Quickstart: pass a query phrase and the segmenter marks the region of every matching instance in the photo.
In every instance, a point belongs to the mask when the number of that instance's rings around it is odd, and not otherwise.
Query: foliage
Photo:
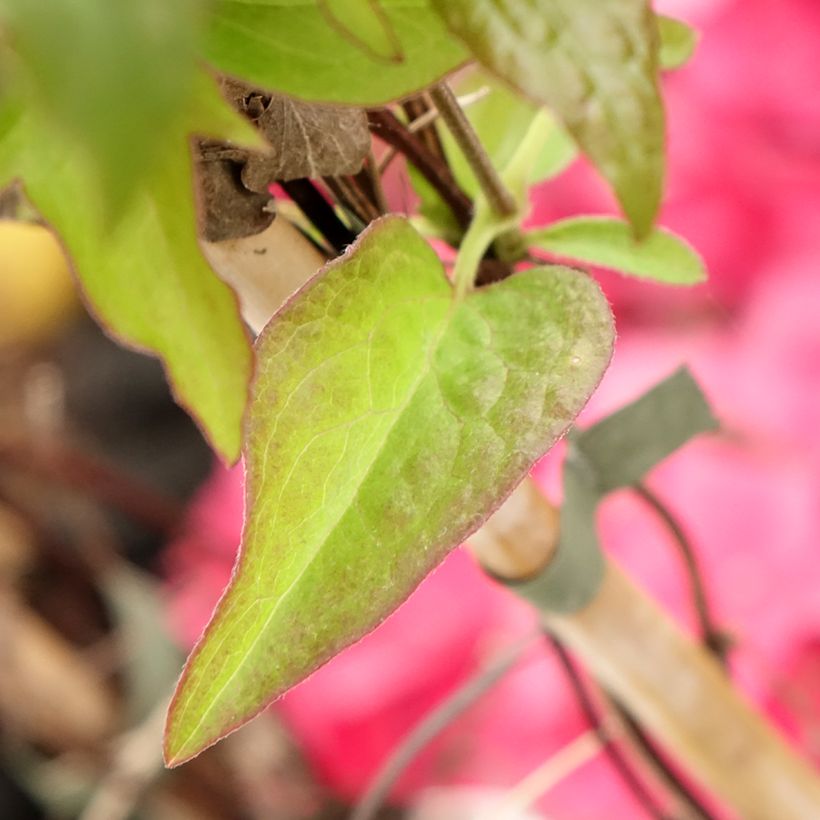
[[[683,24],[654,16],[647,0],[480,0],[187,0],[183,2],[0,0],[0,182],[22,177],[29,198],[62,238],[91,309],[118,338],[161,357],[178,401],[191,411],[224,459],[236,460],[243,445],[248,479],[247,524],[237,574],[188,666],[171,711],[166,758],[180,763],[222,736],[388,615],[443,556],[476,528],[572,422],[605,370],[612,344],[611,316],[598,290],[584,274],[556,265],[520,270],[536,249],[667,283],[692,284],[703,279],[702,265],[690,248],[654,226],[662,195],[664,118],[659,88],[659,67],[684,62],[695,40]],[[368,150],[363,105],[413,164],[425,228],[460,247],[451,287],[434,252],[405,219],[375,221],[341,259],[326,266],[275,315],[252,349],[233,292],[207,267],[198,246],[189,146],[196,146],[197,167],[222,170],[240,197],[280,181],[302,209],[317,245],[340,248],[384,209],[372,153],[366,161],[367,184],[357,172]],[[521,234],[530,183],[562,172],[578,146],[612,186],[628,222],[581,218]],[[422,140],[406,122],[420,93],[473,59],[498,80],[476,79],[490,94],[470,108],[461,133],[432,124]],[[504,265],[501,283],[475,287],[484,263]],[[209,72],[221,73],[223,89],[243,89],[221,100]],[[332,209],[314,183],[325,183],[337,206]]]
[[[249,412],[246,466],[247,515],[240,568],[185,672],[172,712],[166,758],[179,763],[219,737],[224,728],[241,722],[382,620],[452,548],[470,534],[565,430],[597,384],[609,360],[612,341],[611,317],[601,293],[585,275],[558,266],[532,269],[468,296],[454,307],[451,288],[433,251],[404,220],[394,216],[373,224],[342,258],[328,265],[299,296],[276,315],[256,343],[260,361]]]

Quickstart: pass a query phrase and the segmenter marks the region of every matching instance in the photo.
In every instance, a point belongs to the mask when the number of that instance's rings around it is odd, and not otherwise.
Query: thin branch
[[[333,194],[337,201],[342,205],[358,220],[364,225],[379,217],[378,209],[358,183],[355,177],[339,176],[323,177],[324,182]]]
[[[613,767],[637,800],[643,807],[649,816],[658,820],[669,820],[666,815],[616,744],[609,742],[610,736],[580,675],[562,642],[553,633],[547,632],[547,637],[571,686],[578,704],[585,718],[598,737]]]
[[[429,99],[428,95],[419,95],[404,101],[401,105],[409,124],[408,129],[417,134],[428,150],[446,164],[447,160],[437,129],[431,127],[438,112]]]
[[[506,187],[491,162],[474,129],[449,86],[445,82],[431,88],[431,96],[441,115],[470,165],[492,210],[501,217],[513,216],[517,210],[516,199]]]
[[[165,495],[140,480],[125,473],[117,467],[75,448],[52,440],[46,447],[24,438],[0,440],[0,465],[84,494],[103,504],[110,505],[131,519],[157,532],[171,533],[182,520],[183,507],[180,502]]]
[[[414,134],[425,129],[441,117],[440,113],[437,108],[433,107],[408,123],[407,130]],[[491,90],[488,86],[483,86],[473,92],[457,97],[458,104],[464,109],[485,98],[490,94]],[[397,155],[396,149],[390,148],[384,155],[379,166],[379,172],[383,175]]]
[[[107,772],[99,784],[97,789],[80,815],[80,820],[124,820],[130,816],[153,784],[164,772],[161,750],[167,700],[162,699],[154,708],[144,722],[122,736],[119,741],[119,746],[113,754]]]
[[[491,812],[481,816],[481,820],[508,820],[519,817],[536,802],[562,781],[595,757],[603,749],[607,748],[609,737],[603,742],[598,732],[591,730],[587,730],[564,746],[552,755],[543,763],[508,791],[502,799],[492,807]]]
[[[365,168],[369,176],[375,203],[381,214],[385,214],[389,213],[389,205],[383,187],[381,173],[371,146],[366,162]]]
[[[636,493],[655,513],[667,527],[677,545],[686,569],[703,643],[715,656],[722,665],[726,666],[729,642],[713,617],[706,592],[704,579],[694,550],[680,523],[665,504],[644,484],[638,483],[633,488]]]
[[[714,820],[713,816],[706,807],[683,780],[678,775],[660,752],[644,730],[623,705],[615,698],[610,693],[607,697],[620,718],[624,723],[633,741],[651,763],[654,770],[664,783],[689,809],[696,820]]]
[[[452,211],[454,216],[460,227],[466,229],[472,217],[472,201],[460,188],[448,166],[430,152],[421,141],[404,126],[392,112],[386,109],[370,110],[368,116],[371,130],[385,142],[397,149],[414,165]]]
[[[337,253],[341,253],[346,247],[355,241],[356,235],[339,218],[333,208],[310,180],[306,179],[299,179],[280,183],[282,187],[334,249]]]
[[[388,758],[353,811],[350,820],[373,820],[396,782],[407,767],[428,744],[460,715],[499,681],[516,665],[525,650],[533,641],[536,635],[530,635],[503,651],[475,676],[471,678],[417,724]]]

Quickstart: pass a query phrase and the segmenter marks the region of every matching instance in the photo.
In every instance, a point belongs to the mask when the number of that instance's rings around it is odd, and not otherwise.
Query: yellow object
[[[78,305],[76,290],[65,255],[54,235],[46,228],[36,224],[0,219],[0,348],[31,345],[45,341],[61,329]]]

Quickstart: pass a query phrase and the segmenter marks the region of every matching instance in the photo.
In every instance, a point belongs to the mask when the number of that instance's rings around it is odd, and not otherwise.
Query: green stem
[[[487,250],[498,235],[510,228],[511,218],[501,219],[490,211],[484,200],[478,199],[475,205],[475,213],[467,231],[462,240],[453,272],[455,301],[460,302],[472,288],[479,265]]]

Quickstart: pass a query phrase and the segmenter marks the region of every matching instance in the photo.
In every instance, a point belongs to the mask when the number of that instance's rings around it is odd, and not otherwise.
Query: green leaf
[[[187,135],[191,129],[229,138],[253,132],[219,100],[215,85],[203,75],[197,79],[186,115],[177,120],[172,137],[166,142],[163,162],[137,189],[114,223],[95,183],[95,164],[82,147],[51,131],[50,122],[32,108],[16,118],[0,147],[0,175],[9,169],[23,178],[28,196],[64,242],[89,305],[100,321],[122,342],[161,357],[178,402],[192,413],[223,457],[235,461],[240,449],[241,427],[252,363],[252,352],[233,292],[215,276],[202,258],[197,242]]]
[[[696,435],[718,428],[718,424],[700,388],[686,368],[681,368],[634,402],[573,437],[572,443],[589,469],[594,471],[600,492],[605,493],[640,482],[649,470]]]
[[[247,422],[246,479],[247,517],[236,572],[205,633],[189,659],[170,709],[164,754],[170,766],[183,762],[257,714],[264,706],[386,618],[451,549],[473,532],[568,426],[602,376],[610,356],[614,333],[609,310],[596,284],[582,274],[563,267],[533,268],[470,294],[456,303],[437,256],[404,219],[393,217],[374,222],[342,258],[331,263],[275,315],[257,342],[258,366]]]
[[[697,47],[699,36],[698,32],[682,21],[663,15],[657,15],[657,22],[660,38],[660,44],[659,59],[661,67],[666,70],[672,70],[682,67],[691,59]]]
[[[552,108],[584,151],[614,188],[624,211],[639,237],[648,234],[660,204],[664,171],[664,116],[657,83],[657,33],[655,20],[646,0],[431,0],[443,18],[485,66],[527,96]]]
[[[311,101],[344,103],[374,106],[410,94],[435,82],[469,59],[469,53],[452,38],[426,0],[385,0],[381,3],[386,19],[401,48],[401,60],[388,63],[375,59],[344,31],[333,25],[316,0],[215,0],[210,9],[206,56],[219,70],[270,89]]]
[[[621,271],[627,274],[671,285],[692,285],[705,281],[707,274],[703,260],[691,246],[678,236],[664,229],[654,229],[644,240],[636,241],[628,225],[620,220],[604,217],[577,217],[563,220],[532,232],[527,237],[529,243],[557,256]]]
[[[198,0],[117,0],[0,0],[0,25],[17,56],[29,90],[31,105],[37,105],[59,135],[77,144],[88,158],[92,158],[105,196],[113,208],[123,204],[134,191],[141,177],[161,162],[164,145],[171,136],[177,113],[194,91],[197,71],[196,43],[201,17]]]
[[[402,48],[378,0],[318,0],[320,8],[332,23],[336,27],[349,39],[377,60],[398,61],[402,60]]]

